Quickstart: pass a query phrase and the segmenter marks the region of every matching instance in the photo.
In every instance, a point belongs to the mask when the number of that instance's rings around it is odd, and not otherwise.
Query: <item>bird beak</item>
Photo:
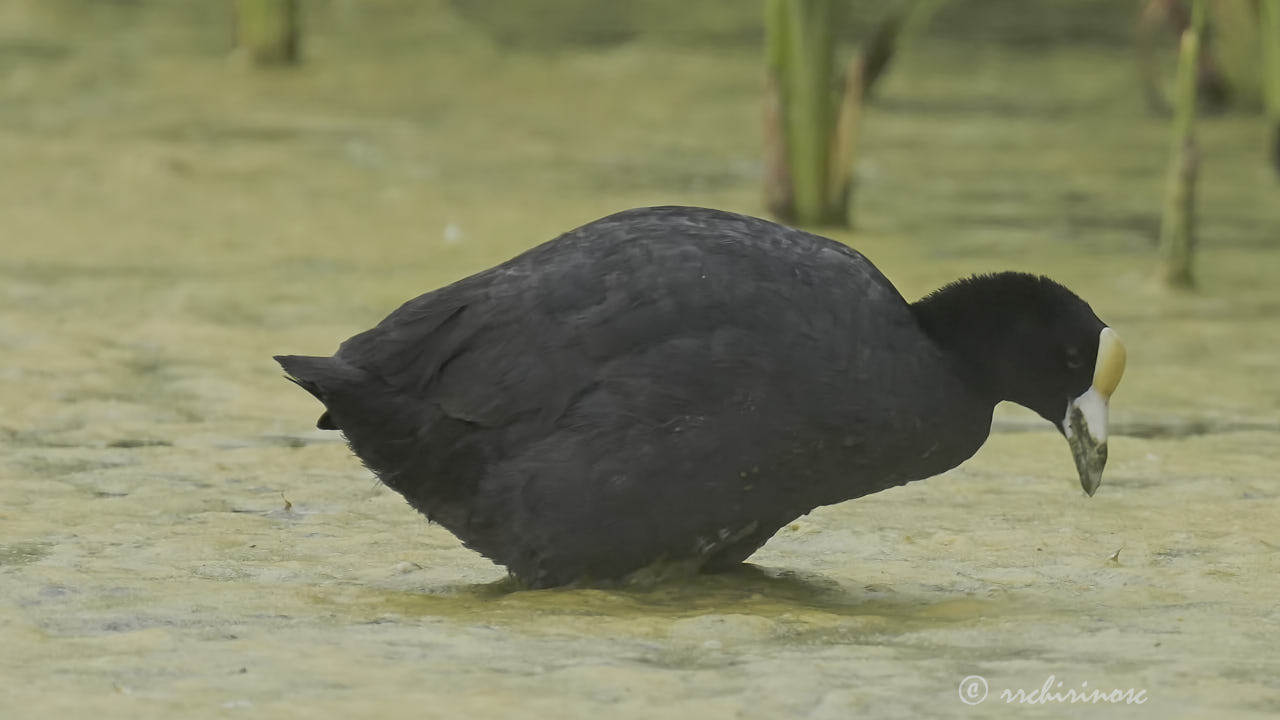
[[[1101,331],[1093,381],[1087,392],[1069,402],[1062,427],[1071,449],[1084,491],[1091,497],[1099,487],[1107,458],[1108,408],[1109,399],[1118,385],[1125,367],[1126,351],[1117,334],[1108,327]]]

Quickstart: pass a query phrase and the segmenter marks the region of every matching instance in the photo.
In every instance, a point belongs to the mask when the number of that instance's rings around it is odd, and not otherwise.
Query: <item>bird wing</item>
[[[409,301],[373,329],[344,342],[338,357],[379,377],[397,391],[437,405],[448,416],[491,428],[518,422],[546,426],[601,384],[629,385],[637,404],[630,409],[654,421],[679,414],[680,405],[711,406],[764,381],[858,361],[858,346],[878,327],[915,323],[904,300],[876,268],[860,254],[834,241],[732,213],[684,208],[652,208],[617,214],[577,229],[497,267]]]

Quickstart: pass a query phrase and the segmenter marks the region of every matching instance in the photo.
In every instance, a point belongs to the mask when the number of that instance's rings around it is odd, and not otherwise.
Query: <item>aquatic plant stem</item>
[[[786,61],[788,20],[786,0],[766,0],[765,26],[766,30],[766,70],[763,120],[764,124],[765,200],[768,210],[779,219],[790,219],[796,216],[788,154],[787,105],[783,73]]]
[[[835,3],[831,0],[782,0],[785,10],[786,24],[780,31],[785,34],[784,54],[778,74],[782,80],[783,102],[783,121],[786,125],[787,164],[791,167],[791,188],[797,222],[808,224],[845,223],[847,218],[836,216],[835,209],[827,205],[827,177],[828,149],[835,111],[832,107],[832,74],[835,69]]]
[[[1194,0],[1191,24],[1182,34],[1175,86],[1172,142],[1166,199],[1162,220],[1160,244],[1161,258],[1159,274],[1165,285],[1176,288],[1189,288],[1193,285],[1192,256],[1195,239],[1195,189],[1199,160],[1194,131],[1196,108],[1196,71],[1206,15],[1205,0]]]
[[[826,182],[826,206],[834,211],[838,209],[845,220],[849,223],[848,208],[852,193],[852,170],[856,157],[856,150],[862,115],[862,108],[868,92],[866,86],[868,66],[866,54],[860,53],[849,62],[844,77],[843,89],[837,113],[828,162],[828,174]]]

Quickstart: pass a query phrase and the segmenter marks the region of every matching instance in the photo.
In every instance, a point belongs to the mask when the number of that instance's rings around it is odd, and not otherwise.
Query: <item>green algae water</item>
[[[213,5],[8,1],[0,11],[0,717],[652,717],[930,717],[1002,711],[1002,689],[1038,690],[1051,676],[1065,688],[1145,689],[1144,704],[1021,704],[1009,716],[1273,717],[1280,712],[1280,496],[1280,188],[1266,170],[1262,122],[1232,114],[1205,119],[1197,294],[1169,296],[1150,285],[1168,141],[1166,120],[1146,115],[1123,43],[1029,44],[920,39],[896,62],[866,117],[855,199],[856,230],[834,235],[863,251],[912,299],[963,274],[1007,268],[1048,273],[1081,294],[1127,342],[1130,366],[1112,404],[1111,460],[1096,498],[1082,496],[1066,444],[1054,429],[1020,408],[1000,408],[991,440],[968,464],[939,477],[815,512],[784,529],[740,572],[643,589],[518,591],[502,573],[378,484],[333,434],[311,429],[320,406],[281,378],[272,353],[325,354],[408,298],[505,259],[564,230],[625,207],[674,202],[761,213],[760,52],[749,27],[722,25],[713,42],[635,32],[600,43],[518,43],[459,3],[390,3],[316,2],[299,69],[252,72],[228,57],[229,20]],[[959,684],[977,674],[990,686],[980,711],[968,706]]]

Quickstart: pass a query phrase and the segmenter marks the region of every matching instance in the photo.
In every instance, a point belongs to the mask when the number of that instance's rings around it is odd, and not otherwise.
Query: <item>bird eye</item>
[[[1077,348],[1068,348],[1066,352],[1066,364],[1069,369],[1079,369],[1084,364]]]

